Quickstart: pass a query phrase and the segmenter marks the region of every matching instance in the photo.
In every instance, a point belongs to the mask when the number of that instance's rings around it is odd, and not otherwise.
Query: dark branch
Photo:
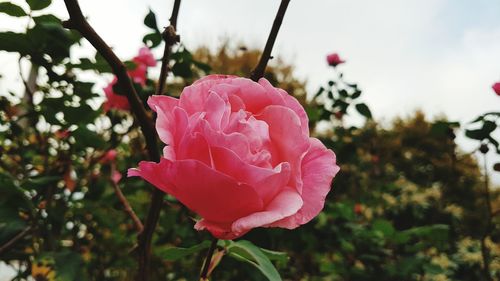
[[[161,190],[155,189],[152,194],[151,203],[144,226],[144,230],[139,237],[139,246],[138,244],[139,255],[138,259],[139,265],[137,280],[144,281],[148,281],[150,274],[150,267],[151,245],[152,238],[160,215],[164,194]],[[161,95],[165,92],[166,78],[169,71],[169,67],[168,65],[172,47],[181,39],[176,33],[177,21],[181,0],[175,0],[170,21],[170,25],[166,28],[162,34],[165,44],[160,73],[156,94]]]
[[[138,232],[141,233],[143,230],[143,224],[133,210],[131,206],[125,196],[116,182],[112,181],[111,181],[116,195],[123,206],[125,211],[130,217],[133,221]]]
[[[161,70],[157,88],[156,91],[156,95],[162,95],[165,90],[166,78],[169,72],[169,68],[168,64],[171,52],[172,46],[179,42],[180,38],[176,33],[174,25],[169,25],[171,26],[166,27],[162,34],[163,40],[164,38],[165,44],[164,51],[162,59]]]
[[[258,64],[252,72],[250,77],[253,81],[257,81],[264,76],[264,73],[267,66],[268,62],[271,58],[271,53],[278,33],[288,6],[290,0],[282,0],[279,8],[273,23],[273,25],[265,46],[264,50],[261,56]]]
[[[175,0],[171,16],[169,20],[170,21],[170,25],[174,27],[174,29],[177,29],[177,22],[178,16],[181,0]]]
[[[204,281],[208,280],[208,274],[212,259],[213,254],[216,248],[218,240],[217,238],[214,238],[207,253],[201,273],[200,277],[200,281]]]
[[[89,24],[83,15],[77,0],[64,0],[67,9],[70,16],[69,20],[62,23],[67,28],[74,29],[80,32],[82,36],[88,40],[94,47],[105,59],[112,69],[117,78],[119,85],[124,89],[132,111],[138,121],[145,139],[149,158],[154,161],[159,161],[160,155],[158,151],[156,135],[151,118],[147,114],[129,76],[128,76],[126,67],[123,63],[114,53],[111,49]]]

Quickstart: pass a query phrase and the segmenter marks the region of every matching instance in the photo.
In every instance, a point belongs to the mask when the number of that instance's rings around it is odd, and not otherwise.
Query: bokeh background
[[[500,255],[498,223],[500,173],[493,169],[499,158],[496,149],[496,113],[471,124],[473,120],[487,112],[498,112],[500,99],[490,87],[500,79],[500,2],[486,0],[366,1],[294,0],[290,4],[276,43],[266,77],[299,99],[309,114],[313,134],[336,152],[342,171],[335,180],[324,211],[316,220],[297,230],[256,230],[244,237],[258,246],[288,254],[270,256],[285,280],[497,280],[500,275]],[[47,18],[34,21],[27,16],[17,17],[0,13],[0,33],[11,31],[22,34],[31,28],[29,51],[20,53],[20,41],[9,45],[4,37],[0,37],[0,63],[1,129],[0,246],[29,227],[30,233],[1,253],[0,280],[25,280],[132,280],[135,268],[134,250],[136,231],[115,196],[113,185],[118,184],[142,219],[148,207],[150,186],[137,180],[122,179],[114,183],[111,175],[124,172],[144,157],[142,139],[130,113],[122,110],[103,111],[104,88],[113,78],[89,44],[64,31],[57,20]],[[280,1],[183,0],[177,27],[182,40],[170,64],[178,66],[168,80],[168,94],[178,96],[182,87],[209,73],[221,73],[247,76],[258,60]],[[144,45],[143,36],[153,31],[142,22],[151,9],[155,14],[158,28],[167,27],[173,1],[86,1],[79,3],[89,21],[123,61],[131,60]],[[191,214],[171,198],[167,198],[154,244],[155,280],[192,280],[197,276],[204,252],[202,247],[186,256],[172,258],[169,248],[196,246],[210,236],[192,230]],[[214,273],[214,280],[266,280],[249,266],[225,257]],[[26,97],[25,87],[19,72],[28,80],[34,59],[46,60],[39,71],[32,104]],[[50,6],[31,15],[52,14],[63,20],[68,18],[63,1],[54,1]],[[139,91],[144,100],[151,93],[159,73],[158,67],[148,68],[149,81]],[[336,51],[347,62],[334,68],[326,63],[326,55]],[[31,6],[24,1],[8,1],[29,12]],[[118,152],[112,161],[101,161],[108,151]],[[156,58],[161,58],[162,46],[151,49]],[[90,65],[82,65],[80,58],[90,58]]]

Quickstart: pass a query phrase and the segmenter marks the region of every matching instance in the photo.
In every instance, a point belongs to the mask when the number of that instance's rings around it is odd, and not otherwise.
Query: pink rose
[[[146,65],[144,66],[152,67],[156,66],[157,63],[152,53],[148,47],[143,47],[139,50],[139,54],[135,57],[134,57],[133,61],[139,64]]]
[[[500,96],[500,82],[496,82],[498,83],[493,84],[492,88],[496,94]]]
[[[332,53],[326,57],[327,61],[327,63],[331,66],[335,67],[340,64],[345,63],[345,60],[342,60],[337,53]]]
[[[234,76],[210,75],[183,89],[180,99],[167,96],[151,96],[147,103],[157,113],[156,128],[160,138],[166,145],[163,152],[163,157],[159,163],[142,161],[137,169],[129,169],[128,176],[139,176],[175,198],[202,217],[195,225],[196,230],[208,229],[216,238],[234,239],[257,227],[278,227],[292,229],[308,222],[316,216],[322,209],[333,178],[339,170],[334,153],[326,148],[318,139],[309,137],[308,119],[304,110],[297,100],[282,90],[274,87],[265,79],[260,79],[258,83]]]
[[[115,77],[112,82],[105,87],[104,90],[106,96],[106,100],[103,106],[104,106],[104,111],[109,111],[110,109],[114,109],[129,110],[130,107],[128,101],[127,97],[114,93],[113,88],[113,87],[117,82],[117,78]]]

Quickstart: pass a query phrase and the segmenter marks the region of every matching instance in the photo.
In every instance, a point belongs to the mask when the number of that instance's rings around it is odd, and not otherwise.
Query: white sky
[[[466,122],[483,112],[499,110],[500,100],[491,90],[491,85],[500,78],[500,1],[488,0],[313,0],[291,0],[274,49],[274,55],[279,55],[296,66],[298,76],[308,80],[308,89],[313,92],[333,75],[325,60],[327,53],[337,52],[348,62],[340,67],[347,79],[358,83],[364,91],[363,98],[370,107],[377,121],[387,121],[396,116],[407,116],[416,109],[421,109],[431,116],[446,114],[451,120]],[[226,37],[245,42],[252,47],[263,48],[280,0],[182,0],[178,25],[179,33],[184,44],[191,49],[202,44],[216,46],[221,38]],[[84,13],[95,28],[114,49],[120,57],[126,59],[132,57],[142,44],[141,38],[149,30],[141,23],[149,8],[156,12],[160,27],[168,25],[173,0],[150,0],[142,1],[120,0],[82,0],[80,4]],[[0,53],[0,72],[4,77],[0,82],[0,92],[13,88],[17,78],[17,62],[14,56]],[[13,23],[12,18],[0,15],[0,30],[20,29],[24,24]],[[50,9],[64,19],[67,15],[62,0],[53,0],[54,4]],[[472,150],[472,144],[459,137],[459,142],[465,150]]]

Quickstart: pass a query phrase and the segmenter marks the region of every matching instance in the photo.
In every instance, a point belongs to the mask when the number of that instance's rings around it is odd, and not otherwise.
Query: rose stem
[[[213,254],[217,245],[218,240],[217,238],[213,238],[212,242],[208,251],[204,263],[201,273],[200,277],[200,281],[204,281],[207,280],[207,277]]]
[[[271,54],[276,38],[284,17],[287,8],[290,0],[282,0],[274,21],[268,38],[263,52],[261,56],[258,64],[252,72],[250,77],[253,81],[257,81],[264,76],[264,73],[269,60],[271,58]]]

